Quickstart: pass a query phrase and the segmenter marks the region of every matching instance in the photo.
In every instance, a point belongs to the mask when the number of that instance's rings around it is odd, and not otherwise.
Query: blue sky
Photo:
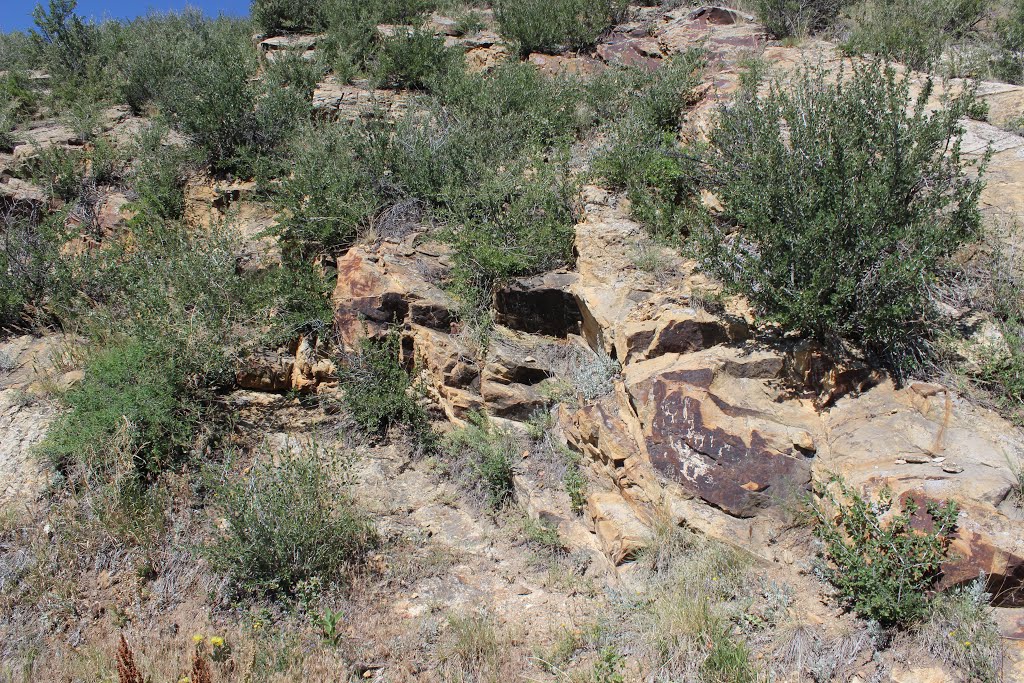
[[[248,13],[250,0],[80,0],[76,12],[81,16],[98,20],[105,18],[130,18],[145,14],[151,9],[163,12],[171,10],[180,10],[187,6],[198,7],[211,16],[222,12],[231,15],[244,15]],[[31,14],[38,0],[0,0],[0,31],[25,30],[33,25]]]

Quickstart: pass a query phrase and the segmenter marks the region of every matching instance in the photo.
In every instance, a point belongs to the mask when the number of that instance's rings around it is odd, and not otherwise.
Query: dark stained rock
[[[748,517],[807,488],[810,481],[810,465],[786,434],[780,434],[777,426],[768,420],[752,427],[746,419],[759,417],[755,412],[734,405],[711,390],[714,372],[709,368],[664,373],[629,390],[641,416],[646,449],[653,467],[664,476],[680,484],[684,489],[732,515]]]
[[[578,334],[582,319],[582,315],[570,288],[577,278],[573,273],[549,273],[541,276],[516,280],[495,292],[492,306],[496,322],[512,329],[530,333],[566,338],[570,334]]]

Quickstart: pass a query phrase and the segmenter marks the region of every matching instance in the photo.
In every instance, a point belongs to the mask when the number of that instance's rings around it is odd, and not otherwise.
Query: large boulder
[[[606,479],[638,503],[641,515],[650,515],[651,508],[673,509],[673,499],[704,501],[718,515],[742,520],[759,515],[781,520],[795,497],[807,491],[817,446],[812,431],[818,419],[809,401],[778,402],[779,394],[766,381],[781,377],[784,358],[773,352],[721,347],[691,354],[667,354],[656,359],[627,366],[616,392],[576,411],[562,411],[566,440]],[[736,527],[727,518],[712,526],[724,530]]]

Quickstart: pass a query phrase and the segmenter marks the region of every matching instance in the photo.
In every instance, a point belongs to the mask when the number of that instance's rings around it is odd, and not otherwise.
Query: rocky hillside
[[[253,11],[264,32],[194,17],[148,19],[163,45],[225,45],[179,74],[137,75],[157,57],[124,26],[128,68],[111,59],[96,69],[120,74],[124,103],[97,97],[87,115],[67,114],[59,70],[9,72],[7,79],[34,99],[0,158],[7,297],[0,297],[0,503],[1,680],[715,681],[1024,681],[1024,438],[1011,370],[1023,353],[1006,306],[1024,310],[1014,266],[1024,198],[1024,86],[934,75],[859,55],[827,33],[781,41],[753,14],[718,6],[634,6],[575,12],[578,31],[545,39],[540,5],[427,7],[341,20],[282,14],[257,1]],[[868,148],[865,165],[821,191],[829,199],[856,182],[893,198],[900,176],[871,177],[872,158],[930,169],[897,204],[916,208],[921,187],[940,186],[912,219],[891,208],[869,231],[894,235],[905,221],[931,228],[963,219],[964,234],[945,247],[906,234],[885,258],[917,264],[920,250],[946,252],[889,290],[867,291],[861,276],[852,309],[807,308],[801,325],[773,300],[807,298],[792,264],[792,292],[767,297],[764,279],[745,289],[739,258],[716,268],[716,253],[771,254],[772,238],[750,239],[761,210],[787,200],[722,170],[728,152],[758,139],[757,108],[781,92],[799,95],[766,117],[780,144],[759,156],[731,156],[804,198],[817,191],[800,182],[801,129],[789,112],[898,128],[889,147]],[[865,299],[901,297],[925,280],[908,316],[886,319],[903,337],[877,335]],[[856,260],[833,243],[812,258],[816,288],[842,282]],[[223,92],[202,89],[210,68],[251,62]],[[842,222],[863,207],[821,200],[814,220]],[[841,97],[859,86],[886,104],[868,115]],[[837,119],[808,106],[817,91],[835,99]],[[846,162],[823,155],[808,166],[824,175]],[[812,139],[863,139],[821,126]]]

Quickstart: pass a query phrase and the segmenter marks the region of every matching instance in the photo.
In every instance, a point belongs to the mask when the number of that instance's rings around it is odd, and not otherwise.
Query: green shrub
[[[124,155],[106,140],[97,140],[88,150],[52,146],[41,149],[26,163],[26,168],[34,182],[45,190],[49,196],[67,203],[86,203],[95,202],[95,185],[99,183],[111,184],[121,179],[125,169]]]
[[[873,620],[884,626],[904,625],[919,620],[927,608],[927,592],[939,577],[941,566],[946,557],[946,549],[956,528],[959,511],[956,503],[928,504],[926,510],[931,522],[925,531],[914,529],[913,520],[921,507],[909,496],[900,509],[889,490],[882,490],[877,501],[872,501],[851,489],[836,477],[827,485],[818,487],[816,493],[821,502],[811,506],[815,535],[822,541],[826,563],[822,567],[824,575],[836,588],[841,599],[865,619]]]
[[[165,468],[187,448],[198,411],[179,398],[184,377],[169,349],[147,341],[124,340],[95,353],[86,364],[85,377],[63,397],[70,410],[59,418],[41,445],[41,451],[60,472],[79,464],[94,472],[112,472],[120,458],[127,459],[140,476],[152,476]]]
[[[325,28],[329,3],[322,0],[252,0],[250,14],[255,24],[263,31],[269,34],[296,31],[321,31]]]
[[[323,65],[315,61],[304,58],[301,52],[295,51],[289,51],[277,56],[265,69],[264,80],[268,91],[275,89],[291,89],[304,100],[310,100],[317,86],[325,75],[325,69]]]
[[[915,100],[909,94],[909,82],[889,66],[869,62],[836,79],[819,68],[805,68],[789,90],[774,85],[766,95],[746,94],[724,111],[711,137],[709,185],[725,207],[724,219],[698,232],[696,246],[704,267],[747,296],[762,314],[828,343],[842,338],[895,361],[907,358],[925,333],[924,322],[931,310],[928,289],[939,277],[943,260],[978,234],[980,181],[965,174],[958,139],[960,118],[970,111],[974,97],[969,91],[931,112],[925,105],[933,90],[928,84]]]
[[[213,397],[218,387],[229,386],[234,382],[234,358],[252,335],[241,324],[257,326],[266,310],[251,283],[236,271],[238,248],[218,227],[194,236],[168,220],[141,214],[128,235],[110,240],[103,250],[88,251],[63,263],[62,277],[46,304],[56,317],[89,338],[96,350],[83,382],[64,397],[71,410],[45,450],[60,464],[79,455],[99,472],[109,465],[109,435],[123,426],[133,438],[127,439],[140,475],[152,476],[187,455],[193,444],[217,438],[220,422],[204,420],[216,406]]]
[[[78,0],[49,0],[48,7],[44,8],[41,4],[36,6],[32,13],[36,28],[30,32],[38,50],[45,56],[50,68],[55,70],[61,75],[83,76],[88,68],[88,64],[96,45],[97,36],[95,27],[82,21],[75,13]]]
[[[164,144],[167,133],[167,128],[159,124],[154,124],[140,131],[132,153],[134,164],[130,172],[130,182],[136,196],[132,206],[148,219],[154,217],[171,220],[180,220],[184,213],[184,196],[185,168],[190,159],[189,153],[175,146]]]
[[[836,20],[840,13],[853,0],[756,0],[753,4],[757,16],[771,34],[778,38],[805,35],[826,28]]]
[[[61,281],[63,274],[63,263],[59,251],[67,236],[67,231],[64,227],[64,214],[58,213],[44,218],[34,214],[22,215],[11,213],[4,217],[0,229],[0,328],[17,322],[24,316],[47,318],[43,313],[48,298]]]
[[[448,434],[443,447],[451,473],[473,494],[495,510],[503,507],[514,498],[513,464],[517,459],[522,445],[515,435],[494,425],[482,414],[476,413],[471,415],[467,425]]]
[[[491,287],[503,278],[539,272],[571,261],[574,192],[568,179],[568,146],[585,127],[577,124],[577,111],[587,94],[576,82],[543,79],[530,65],[508,64],[485,76],[457,72],[449,75],[424,114],[409,115],[394,127],[382,126],[370,130],[367,155],[370,173],[387,179],[398,196],[422,201],[434,219],[445,225],[456,252],[456,277],[463,293],[481,303],[489,297]]]
[[[20,137],[13,132],[18,125],[28,120],[36,111],[39,104],[40,96],[36,92],[26,72],[15,68],[17,62],[12,61],[11,66],[5,75],[0,76],[0,150],[11,151],[15,145],[20,142]],[[0,64],[5,63],[1,58]]]
[[[485,28],[485,24],[480,13],[472,10],[462,12],[457,17],[454,29],[454,33],[459,36],[471,36],[477,34]]]
[[[151,14],[136,19],[126,24],[126,37],[124,54],[121,61],[121,69],[124,75],[123,95],[125,102],[136,112],[143,112],[149,103],[170,97],[169,90],[190,71],[195,63],[202,61],[213,43],[236,42],[241,50],[247,32],[243,23],[227,19],[210,20],[197,10],[187,9],[181,13]]]
[[[671,238],[686,234],[700,219],[692,202],[699,190],[699,177],[695,154],[679,152],[674,134],[666,133],[658,134],[656,130],[626,122],[617,132],[613,145],[595,164],[595,170],[604,177],[611,187],[625,190],[630,202],[631,215],[646,226],[651,234],[658,237]]]
[[[125,98],[136,111],[142,110],[149,102],[155,103],[175,128],[184,134],[201,150],[215,172],[235,172],[252,176],[274,154],[299,123],[308,118],[311,110],[309,96],[319,76],[316,65],[296,64],[296,58],[282,60],[282,64],[271,66],[262,80],[254,80],[260,63],[250,40],[250,27],[247,22],[227,19],[207,20],[199,12],[188,11],[179,15],[153,15],[133,22],[124,60],[126,73]]]
[[[698,81],[703,56],[698,50],[673,57],[652,76],[637,78],[637,74],[631,74],[633,81],[614,85],[630,95],[625,112],[612,123],[607,146],[594,162],[594,170],[613,188],[625,190],[631,202],[631,213],[655,235],[671,237],[686,233],[696,221],[691,200],[697,194],[699,178],[693,156],[682,153],[677,142],[677,133],[684,110]]]
[[[454,234],[456,276],[464,283],[471,283],[489,295],[492,287],[508,278],[542,272],[571,263],[574,219],[572,187],[565,182],[561,169],[529,159],[498,168],[479,179],[480,184],[472,188],[476,192],[456,208],[455,219],[459,222]]]
[[[423,443],[429,443],[432,434],[427,414],[420,404],[409,374],[400,364],[401,338],[397,330],[392,330],[381,340],[365,339],[361,341],[358,352],[344,359],[339,370],[341,386],[344,390],[344,403],[355,422],[365,433],[382,435],[395,426],[403,425],[410,429],[415,437]]]
[[[135,221],[130,234],[108,244],[101,252],[84,255],[76,265],[76,287],[84,296],[68,303],[63,314],[76,320],[81,330],[98,340],[123,337],[170,346],[176,363],[188,381],[187,390],[198,392],[234,381],[232,358],[250,335],[240,324],[258,325],[266,308],[250,279],[236,270],[240,248],[232,228],[216,226],[195,235],[179,224],[157,218]]]
[[[409,32],[399,30],[395,35],[382,41],[379,48],[378,57],[377,76],[390,86],[417,89],[426,89],[436,82],[440,75],[455,67],[461,60],[461,55],[453,50],[445,47],[443,39],[426,30],[413,30]]]
[[[1024,0],[1012,0],[1007,15],[998,19],[995,24],[995,37],[996,53],[993,63],[993,71],[996,77],[1011,83],[1021,83],[1024,79]]]
[[[17,118],[14,112],[13,107],[8,104],[6,105],[0,105],[0,151],[10,152],[19,142],[19,138],[15,135],[14,131],[17,125]]]
[[[624,656],[620,654],[614,647],[607,646],[601,649],[598,654],[598,659],[594,662],[591,674],[591,680],[595,683],[624,683],[625,679],[623,671],[626,665]]]
[[[38,48],[30,33],[17,31],[0,32],[0,64],[4,64],[6,69],[12,72],[23,71],[38,66]]]
[[[489,160],[503,155],[518,156],[520,152],[533,146],[556,147],[577,139],[597,124],[595,109],[605,97],[591,93],[579,79],[546,77],[530,64],[518,62],[505,62],[486,74],[473,74],[456,71],[437,90],[438,102],[449,110],[456,119],[469,121],[483,128],[477,141],[481,149],[466,150],[467,154],[487,155]]]
[[[1024,422],[1024,315],[1018,312],[1009,317],[1003,318],[997,323],[1007,347],[1004,352],[994,354],[986,358],[977,376],[983,387],[992,393],[1005,414],[1018,423]]]
[[[700,665],[699,680],[706,683],[757,683],[760,679],[756,670],[750,648],[744,643],[735,639],[730,635],[731,625],[719,625],[706,633],[711,645],[707,656]]]
[[[292,173],[282,179],[272,192],[282,217],[277,228],[287,251],[301,257],[324,253],[331,254],[348,246],[371,225],[373,219],[383,208],[385,199],[378,181],[366,168],[358,154],[362,142],[357,130],[331,124],[315,124],[300,132],[289,145],[288,157],[291,161]]]
[[[262,343],[269,347],[277,347],[290,343],[301,335],[317,335],[321,340],[329,337],[334,314],[330,299],[333,284],[318,267],[308,262],[298,260],[287,262],[280,267],[267,269],[254,277],[252,297],[257,301],[263,302],[271,313],[270,328]]]
[[[612,26],[623,19],[627,6],[625,0],[500,0],[496,5],[496,16],[502,35],[518,44],[521,55],[525,56],[533,52],[556,52],[564,50],[582,50],[592,47],[600,37]]]
[[[383,119],[347,127],[319,123],[295,137],[290,146],[290,175],[270,188],[284,216],[279,228],[286,249],[298,256],[341,250],[370,228],[389,229],[376,221],[389,207],[400,204],[420,207],[435,221],[446,226],[445,233],[456,247],[457,279],[467,296],[484,303],[494,283],[504,278],[542,271],[572,261],[573,190],[568,182],[568,146],[596,123],[593,112],[581,118],[579,111],[587,106],[589,93],[579,82],[545,78],[529,65],[508,64],[487,76],[467,74],[456,68],[437,75],[441,84],[424,103],[424,109],[395,123]]]
[[[204,553],[213,568],[227,576],[238,593],[245,595],[292,595],[304,584],[311,582],[331,583],[343,580],[347,572],[359,564],[376,543],[376,533],[370,520],[358,510],[349,490],[348,466],[334,454],[313,447],[300,454],[280,453],[275,459],[280,462],[259,461],[239,479],[228,478],[214,487],[213,502],[226,524],[205,548]]]
[[[26,72],[12,69],[0,78],[0,97],[5,101],[12,115],[20,117],[26,117],[36,111],[39,103],[39,96],[36,92]]]
[[[206,46],[207,55],[186,65],[187,69],[161,85],[157,101],[162,111],[168,115],[173,125],[201,149],[216,170],[230,170],[238,156],[251,144],[259,133],[256,117],[257,90],[250,80],[256,69],[255,56],[250,45],[239,40],[213,40]]]
[[[81,195],[84,178],[85,155],[79,150],[74,150],[52,145],[41,150],[28,163],[28,171],[34,182],[43,188],[49,196],[68,202],[76,200]]]
[[[983,17],[987,9],[986,0],[865,0],[850,9],[852,29],[843,49],[857,54],[870,53],[900,61],[915,69],[923,69],[938,63],[943,54],[955,41],[963,39]]]
[[[435,8],[436,3],[431,0],[334,0],[327,12],[327,38],[320,47],[340,79],[346,81],[359,74],[368,71],[376,53],[379,40],[377,26],[381,24],[406,25],[422,23],[423,15]]]

